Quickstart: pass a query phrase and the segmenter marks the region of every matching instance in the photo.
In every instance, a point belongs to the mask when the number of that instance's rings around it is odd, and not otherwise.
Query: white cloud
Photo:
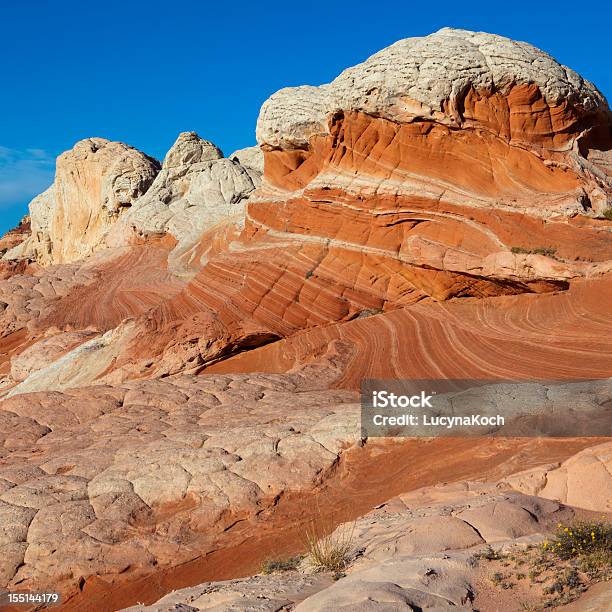
[[[55,166],[55,159],[42,149],[31,148],[23,150],[13,149],[0,145],[0,210],[5,210],[19,204],[27,202],[47,188],[53,181]]]

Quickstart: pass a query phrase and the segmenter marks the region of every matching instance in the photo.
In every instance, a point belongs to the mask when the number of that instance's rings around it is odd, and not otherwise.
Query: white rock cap
[[[408,115],[422,114],[426,115],[442,111],[442,102],[460,98],[469,87],[504,91],[513,84],[536,84],[548,102],[555,105],[563,99],[590,112],[607,106],[607,101],[594,85],[544,52],[527,43],[492,34],[446,28],[427,36],[403,39],[373,55],[363,63],[342,72],[332,83],[318,87],[306,86],[285,88],[272,95],[263,105],[257,122],[257,139],[259,143],[277,147],[304,147],[312,135],[327,132],[327,118],[337,110],[357,110],[398,121],[405,120]],[[414,102],[423,106],[415,108]]]

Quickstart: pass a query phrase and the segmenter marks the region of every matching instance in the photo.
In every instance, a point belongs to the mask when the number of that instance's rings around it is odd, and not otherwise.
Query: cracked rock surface
[[[0,403],[0,537],[2,584],[16,586],[71,583],[83,575],[119,573],[129,567],[145,569],[198,556],[205,542],[240,517],[255,513],[267,501],[284,492],[306,489],[335,462],[342,447],[359,439],[357,406],[353,392],[317,391],[297,377],[235,375],[207,377],[184,376],[130,383],[121,387],[98,387],[18,395]],[[334,430],[336,415],[344,420],[344,436]],[[295,400],[293,411],[278,410],[290,396]]]
[[[455,483],[423,488],[400,495],[379,506],[349,526],[341,524],[336,531],[340,540],[349,528],[352,535],[350,564],[337,580],[328,573],[314,573],[307,560],[301,563],[300,570],[221,582],[213,582],[173,592],[152,605],[127,608],[130,612],[169,612],[173,610],[214,610],[220,612],[247,610],[318,612],[365,610],[379,611],[424,609],[439,610],[462,610],[493,609],[481,605],[487,594],[483,580],[486,576],[485,568],[477,562],[475,554],[490,546],[497,550],[522,549],[529,544],[540,542],[544,534],[560,521],[567,522],[575,516],[575,510],[560,502],[516,492],[503,483],[459,481]],[[515,594],[484,605],[495,605],[502,609],[513,609]],[[601,457],[606,457],[612,445],[608,443],[587,450]],[[607,490],[609,496],[611,489],[609,480]]]

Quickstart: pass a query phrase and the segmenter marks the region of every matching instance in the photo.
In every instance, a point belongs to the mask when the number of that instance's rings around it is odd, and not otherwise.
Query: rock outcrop
[[[610,114],[607,103],[595,87],[536,48],[491,35],[445,29],[428,37],[399,42],[319,88],[290,88],[272,96],[262,107],[257,130],[260,147],[238,151],[226,160],[215,146],[190,132],[180,135],[152,186],[123,213],[104,240],[116,246],[168,233],[177,241],[167,258],[170,271],[191,280],[177,296],[161,302],[139,322],[138,338],[115,363],[118,368],[137,359],[158,362],[157,375],[205,366],[233,354],[303,331],[424,302],[565,290],[579,278],[604,278],[612,269],[611,221],[597,218],[611,195],[609,170]],[[43,220],[48,191],[33,206]],[[265,165],[263,184],[256,188],[263,150]],[[143,375],[139,364],[121,376]]]
[[[337,576],[313,572],[306,561],[296,570],[225,581],[210,582],[172,592],[151,606],[139,605],[127,608],[126,612],[169,612],[173,610],[215,610],[227,612],[235,610],[257,610],[273,612],[284,607],[298,611],[313,612],[364,610],[514,610],[519,590],[521,599],[529,601],[535,596],[514,583],[510,593],[496,592],[491,603],[491,581],[484,561],[478,561],[489,554],[499,558],[502,571],[512,564],[502,556],[517,559],[530,546],[545,539],[544,534],[561,521],[565,524],[573,520],[578,512],[563,504],[508,490],[500,483],[460,481],[455,483],[423,488],[393,497],[353,523],[340,526],[332,537],[338,542],[347,541],[350,533],[349,567]],[[608,448],[596,447],[598,454],[610,452]]]
[[[586,449],[561,464],[540,467],[513,475],[505,481],[515,489],[525,493],[559,501],[590,510],[612,512],[612,493],[608,487],[609,479],[612,472],[612,445],[604,445]]]
[[[258,204],[248,207],[253,232],[331,246],[372,259],[374,255],[403,262],[404,267],[427,267],[439,271],[436,287],[428,283],[424,290],[437,298],[452,295],[469,282],[459,275],[502,280],[566,279],[593,272],[610,259],[608,234],[572,217],[599,214],[612,204],[612,184],[607,164],[597,167],[591,160],[609,154],[611,120],[607,102],[594,86],[535,47],[493,35],[446,29],[426,37],[402,40],[343,73],[328,86],[288,88],[273,95],[263,106],[257,124],[258,141],[265,152],[266,173]],[[584,259],[592,265],[575,265],[578,236],[584,236],[592,245]],[[450,272],[456,273],[445,287]]]
[[[259,183],[258,174],[242,166],[239,160],[224,158],[222,153],[214,144],[202,139],[195,132],[186,132],[181,134],[166,156],[159,174],[146,194],[136,202],[114,230],[112,240],[121,244],[128,241],[130,232],[135,232],[140,236],[170,233],[178,242],[170,257],[170,267],[177,272],[184,272],[193,268],[198,269],[203,263],[197,259],[204,255],[197,250],[203,234],[228,221],[240,222],[244,214],[244,199]],[[247,159],[251,160],[256,156],[252,155]]]
[[[453,300],[441,303],[420,303],[390,312],[379,313],[366,311],[352,321],[313,328],[305,332],[291,334],[285,339],[226,359],[208,367],[205,371],[212,373],[253,372],[281,373],[315,364],[329,353],[338,365],[340,374],[333,383],[339,387],[358,388],[363,379],[403,378],[415,380],[433,378],[525,380],[543,378],[548,380],[606,378],[612,376],[612,342],[609,338],[609,304],[612,299],[612,283],[605,277],[573,283],[568,291],[548,294],[529,294],[473,300]]]
[[[27,256],[22,256],[25,247],[29,242],[31,232],[30,229],[31,224],[29,215],[26,215],[20,222],[18,226],[7,232],[4,236],[0,237],[0,279],[4,279],[9,278],[14,275],[27,272],[31,270],[31,262]]]
[[[90,255],[104,245],[107,233],[116,220],[140,196],[149,188],[159,170],[158,162],[133,148],[121,143],[113,142],[100,138],[91,138],[78,142],[73,149],[58,156],[55,181],[48,190],[33,200],[30,207],[32,237],[29,249],[35,259],[44,265],[74,262]]]
[[[0,256],[4,256],[11,251],[18,248],[28,237],[30,233],[30,218],[27,214],[20,222],[18,226],[8,232],[0,238]]]
[[[595,87],[532,46],[491,35],[445,30],[424,38],[399,42],[319,88],[290,88],[272,96],[261,109],[257,132],[265,163],[263,183],[248,199],[243,232],[216,241],[221,245],[180,294],[149,317],[142,332],[152,352],[145,357],[161,360],[161,353],[176,350],[190,367],[205,365],[246,347],[371,313],[409,307],[416,302],[444,301],[461,297],[486,298],[509,294],[557,292],[580,280],[607,277],[612,269],[611,222],[600,217],[612,194],[608,164],[611,120],[607,103]],[[178,372],[181,364],[174,361],[169,371]]]
[[[161,164],[126,145],[90,138],[59,158],[55,183],[31,203],[31,221],[0,241],[0,587],[35,589],[54,586],[71,598],[66,609],[111,609],[135,603],[134,579],[151,603],[186,580],[217,580],[252,573],[281,542],[286,553],[299,551],[304,525],[320,500],[349,520],[400,493],[397,515],[359,525],[366,553],[358,569],[333,585],[302,577],[293,595],[271,577],[271,609],[294,604],[303,609],[356,609],[372,596],[382,605],[465,607],[478,576],[467,563],[468,548],[536,536],[554,514],[608,509],[610,485],[609,445],[593,450],[595,439],[503,439],[363,440],[357,390],[363,378],[608,379],[612,377],[612,249],[611,232],[612,120],[606,101],[593,85],[532,46],[485,34],[446,29],[425,38],[402,40],[322,86],[291,88],[276,93],[263,105],[257,127],[258,145],[224,157],[218,148],[191,131],[181,134]],[[240,602],[216,584],[173,603],[251,607],[254,590],[238,583]],[[413,488],[477,478],[485,481],[421,493],[407,501]],[[608,406],[601,380],[593,403]],[[450,578],[435,582],[428,569]]]
[[[264,161],[263,152],[259,146],[254,146],[237,150],[229,156],[229,159],[237,162],[244,167],[252,178],[254,182],[258,185],[264,172]]]
[[[3,261],[32,259],[45,266],[78,261],[108,247],[121,247],[151,236],[170,235],[178,241],[170,257],[170,267],[178,274],[201,267],[204,253],[197,250],[203,235],[228,221],[240,223],[244,213],[244,199],[260,183],[263,163],[260,149],[255,147],[236,152],[231,159],[226,159],[218,148],[193,132],[181,133],[160,167],[157,161],[127,145],[98,138],[84,140],[58,158],[55,181],[51,187],[30,203],[31,222],[3,238]]]

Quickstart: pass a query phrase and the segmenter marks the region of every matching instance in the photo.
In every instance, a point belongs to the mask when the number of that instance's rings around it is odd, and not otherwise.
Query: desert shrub
[[[474,560],[479,560],[496,561],[503,560],[510,557],[508,555],[498,550],[495,550],[492,546],[488,545],[487,547],[479,551],[473,555]]]
[[[546,256],[550,257],[554,257],[556,253],[556,249],[549,247],[537,247],[532,249],[528,249],[523,247],[513,246],[510,251],[515,254],[537,254]]]
[[[263,564],[261,569],[261,573],[266,575],[278,572],[289,571],[297,569],[298,566],[302,559],[301,555],[292,557],[266,560]]]
[[[612,563],[612,525],[606,522],[580,521],[566,526],[558,524],[552,540],[544,543],[543,548],[559,559],[566,560],[577,557],[594,555],[594,558],[600,557],[603,562]]]
[[[533,248],[532,253],[537,254],[543,255],[551,257],[555,255],[556,253],[556,249],[547,247],[538,247],[534,249]]]

